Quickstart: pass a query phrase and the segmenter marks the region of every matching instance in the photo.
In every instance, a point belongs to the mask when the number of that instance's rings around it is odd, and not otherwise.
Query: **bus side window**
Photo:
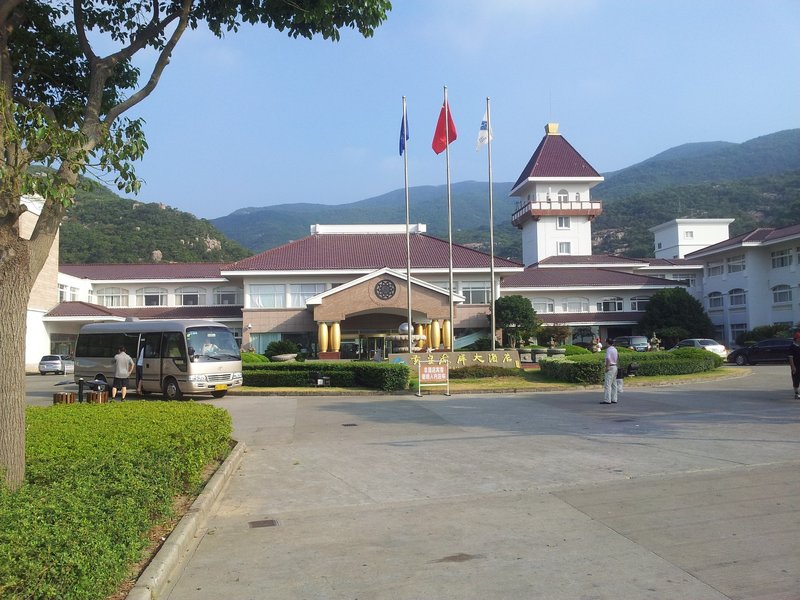
[[[183,336],[181,333],[173,332],[164,333],[163,346],[164,353],[163,354],[163,358],[173,359],[175,363],[181,370],[185,370],[186,366],[185,344]]]

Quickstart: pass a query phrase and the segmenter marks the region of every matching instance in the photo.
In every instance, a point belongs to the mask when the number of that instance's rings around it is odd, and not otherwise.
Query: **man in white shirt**
[[[608,338],[606,343],[605,364],[604,389],[604,399],[602,403],[608,404],[617,403],[618,399],[617,374],[618,370],[618,352],[614,344],[613,338]]]

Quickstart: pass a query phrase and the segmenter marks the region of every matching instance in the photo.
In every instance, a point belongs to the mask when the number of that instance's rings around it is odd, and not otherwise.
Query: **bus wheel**
[[[103,374],[97,374],[95,377],[95,381],[103,383],[93,384],[89,384],[89,389],[93,391],[107,390],[108,386],[106,378]]]
[[[215,398],[221,398],[225,396],[227,392],[227,390],[223,391],[214,391],[212,392],[212,396]]]
[[[163,389],[163,393],[165,397],[169,400],[178,400],[182,399],[182,394],[180,389],[175,379],[170,377],[165,381]]]

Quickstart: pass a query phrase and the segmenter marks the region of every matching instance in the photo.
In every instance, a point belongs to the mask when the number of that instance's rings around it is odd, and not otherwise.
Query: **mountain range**
[[[593,250],[635,256],[652,256],[652,237],[648,228],[671,219],[686,217],[733,217],[732,236],[760,226],[777,227],[800,222],[800,128],[762,136],[739,144],[724,142],[691,143],[675,147],[627,168],[604,174],[606,180],[592,189],[592,198],[603,201],[603,213],[593,224]],[[207,221],[159,204],[145,204],[119,198],[107,190],[83,195],[70,210],[61,234],[61,262],[151,262],[155,257],[167,261],[188,261],[233,260],[307,236],[311,224],[405,223],[405,193],[402,188],[370,199],[339,205],[297,203],[239,209],[229,215]],[[451,184],[453,240],[486,252],[489,248],[488,183],[467,181]],[[510,222],[517,200],[508,196],[513,182],[495,182],[493,188],[496,255],[521,261],[521,234]],[[409,189],[410,218],[413,223],[426,223],[431,235],[447,238],[446,186],[415,186]],[[116,227],[129,227],[134,221],[133,248],[115,248]],[[170,230],[183,232],[177,238]],[[102,239],[108,229],[109,240]]]

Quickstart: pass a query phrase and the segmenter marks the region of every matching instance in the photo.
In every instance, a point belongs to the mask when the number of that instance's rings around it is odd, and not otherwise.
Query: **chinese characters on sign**
[[[471,351],[403,353],[389,354],[389,361],[394,363],[401,362],[415,369],[420,365],[446,365],[452,368],[457,368],[478,365],[483,365],[510,368],[520,368],[520,358],[517,350],[499,350],[495,351]]]

